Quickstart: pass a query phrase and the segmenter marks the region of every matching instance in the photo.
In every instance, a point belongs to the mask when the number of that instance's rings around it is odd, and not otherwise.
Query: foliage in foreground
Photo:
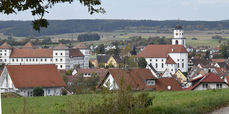
[[[210,112],[216,109],[226,105],[229,103],[229,89],[224,89],[220,90],[195,91],[194,91],[164,92],[148,92],[150,97],[154,97],[152,104],[154,104],[147,107],[138,110],[134,113],[144,113],[165,114],[169,114],[173,113],[180,114],[201,114]],[[104,96],[106,96],[108,100],[109,94],[79,94],[81,95],[65,96],[60,96],[38,97],[30,97],[26,98],[26,106],[27,112],[30,112],[30,114],[76,114],[85,112],[89,112],[94,109],[97,110],[99,110],[92,106],[102,106],[102,104],[106,104],[104,100]],[[18,98],[3,98],[2,102],[3,114],[22,114],[23,110],[23,104],[24,100],[22,96]],[[138,96],[141,92],[135,92],[133,96]],[[110,110],[106,106],[106,108],[102,110]],[[115,96],[115,93],[110,94]],[[113,96],[109,99],[114,98]],[[90,108],[92,109],[86,110]],[[103,107],[98,107],[101,108]]]

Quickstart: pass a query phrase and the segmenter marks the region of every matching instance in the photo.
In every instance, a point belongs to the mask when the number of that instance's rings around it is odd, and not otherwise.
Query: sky
[[[55,20],[78,19],[120,19],[149,20],[178,20],[176,19],[183,20],[204,20],[211,21],[224,20],[229,19],[229,0],[101,0],[102,4],[101,6],[106,10],[106,14],[96,14],[90,15],[87,10],[87,8],[81,5],[78,0],[75,0],[72,4],[66,3],[61,3],[57,4],[51,9],[50,9],[48,14],[44,14],[46,19]],[[32,16],[30,11],[25,11],[23,12],[19,12],[16,14],[7,15],[3,14],[0,14],[0,20],[33,20],[37,18]]]

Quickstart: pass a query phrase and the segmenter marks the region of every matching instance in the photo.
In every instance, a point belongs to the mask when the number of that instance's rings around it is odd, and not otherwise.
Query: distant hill
[[[229,29],[229,22],[228,20],[220,21],[179,21],[175,20],[165,21],[140,20],[49,20],[49,24],[48,28],[44,29],[42,29],[40,33],[37,32],[32,29],[32,22],[30,21],[0,21],[0,33],[5,33],[3,34],[8,35],[12,34],[15,36],[28,36],[32,35],[35,36],[52,35],[56,35],[66,33],[88,32],[111,32],[117,30],[139,29],[146,29],[163,30],[167,30],[173,28],[178,24],[183,25],[186,30],[214,30],[225,29]]]

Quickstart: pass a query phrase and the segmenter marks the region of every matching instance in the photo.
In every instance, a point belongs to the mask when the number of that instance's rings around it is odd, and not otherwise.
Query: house
[[[61,89],[65,86],[65,82],[63,81],[62,77],[58,71],[55,64],[47,64],[45,65],[6,65],[1,74],[0,78],[0,82],[1,92],[14,92],[20,95],[25,96],[33,96],[33,88],[38,87],[42,87],[44,91],[44,96],[57,96],[61,95]]]
[[[135,57],[144,57],[148,64],[152,65],[156,71],[160,73],[163,73],[167,70],[165,69],[169,69],[170,73],[173,74],[179,69],[183,72],[188,72],[188,53],[186,49],[186,40],[183,36],[183,33],[182,26],[176,26],[175,30],[174,31],[174,37],[172,40],[172,45],[149,45],[145,47],[143,51],[136,55],[138,56]]]
[[[225,81],[215,74],[211,72],[208,73],[203,76],[197,78],[193,80],[191,80],[192,84],[192,86],[187,89],[189,90],[204,90],[213,89],[217,89],[228,88],[229,86]]]
[[[133,89],[131,90],[154,90],[163,91],[172,90],[170,91],[177,90],[182,90],[182,89],[178,83],[174,78],[157,78],[153,75],[149,69],[129,69],[125,68],[127,69],[109,69],[107,74],[103,81],[101,83],[99,87],[105,87],[110,89],[111,90],[116,90],[120,88],[121,86],[125,87],[129,86]]]
[[[178,69],[175,74],[175,78],[180,79],[181,83],[183,83],[187,82],[187,77],[181,72],[182,71]]]
[[[52,48],[38,48],[34,46],[33,46],[31,42],[29,42],[22,47],[20,48],[14,48],[11,46],[6,42],[0,46],[0,56],[1,54],[0,62],[8,65],[21,65],[27,64],[25,65],[36,64],[56,64],[58,69],[63,70],[69,69],[73,69],[77,66],[81,68],[88,68],[89,66],[89,57],[87,51],[84,51],[87,49],[77,48],[69,48],[63,45],[64,44],[59,44],[56,46]]]
[[[102,64],[106,67],[111,66],[115,68],[119,67],[119,63],[121,62],[121,58],[119,56],[115,56],[103,55],[99,55],[98,54],[97,59],[98,64]]]

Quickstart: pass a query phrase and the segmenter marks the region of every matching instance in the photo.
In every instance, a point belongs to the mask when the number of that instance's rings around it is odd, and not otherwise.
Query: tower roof
[[[58,50],[64,50],[69,48],[65,46],[61,43],[59,43],[56,47],[52,48]]]
[[[178,25],[174,28],[177,30],[182,30],[183,29],[181,25]]]
[[[6,42],[4,43],[0,46],[0,49],[11,49],[12,47]]]
[[[23,47],[24,48],[35,48],[35,47],[30,41],[26,43]]]

